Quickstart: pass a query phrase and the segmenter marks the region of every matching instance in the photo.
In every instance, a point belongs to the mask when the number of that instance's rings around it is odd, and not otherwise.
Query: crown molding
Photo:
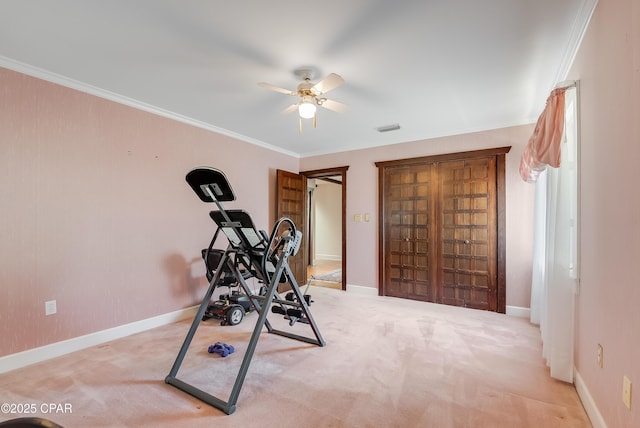
[[[272,145],[259,140],[224,129],[199,120],[195,119],[131,98],[104,89],[78,81],[65,76],[5,57],[0,55],[0,66],[23,74],[56,84],[117,103],[173,120],[189,125],[229,137],[296,158],[300,158],[300,154],[289,151],[277,146]]]

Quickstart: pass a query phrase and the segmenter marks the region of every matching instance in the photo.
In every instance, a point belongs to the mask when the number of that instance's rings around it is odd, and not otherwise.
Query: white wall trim
[[[91,85],[81,82],[71,78],[24,63],[20,62],[4,56],[0,55],[0,66],[24,74],[46,81],[79,91],[150,113],[223,135],[296,158],[300,158],[299,154],[264,142],[256,139],[233,132],[190,117],[157,107],[147,103]]]
[[[515,306],[508,306],[507,304],[506,309],[506,315],[523,318],[525,318],[529,319],[530,317],[530,308],[519,307]]]
[[[574,383],[579,397],[594,428],[608,428],[601,414],[598,409],[596,404],[589,392],[587,387],[578,371],[574,367]]]
[[[4,373],[16,369],[71,353],[80,350],[154,328],[173,323],[185,319],[194,317],[199,306],[199,305],[131,323],[58,342],[21,352],[5,356],[0,358],[0,373]]]
[[[373,287],[369,287],[349,284],[347,284],[346,289],[347,292],[359,293],[360,294],[365,294],[373,296],[378,296],[378,289]]]
[[[560,82],[566,80],[568,74],[577,54],[579,48],[588,28],[592,16],[595,10],[598,0],[584,0],[579,12],[576,17],[572,27],[568,45],[566,51],[565,51],[554,83]]]
[[[506,315],[523,318],[530,319],[530,308],[519,307],[515,306],[506,306]],[[378,288],[355,285],[351,284],[347,284],[347,291],[351,292],[376,296],[378,295]]]

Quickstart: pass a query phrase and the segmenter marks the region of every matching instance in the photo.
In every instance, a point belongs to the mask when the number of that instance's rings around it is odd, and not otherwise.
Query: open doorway
[[[331,177],[309,178],[307,182],[308,189],[309,235],[309,261],[307,278],[313,285],[341,289],[342,283],[342,184],[340,175]]]
[[[307,177],[307,227],[309,239],[307,248],[309,263],[307,269],[307,279],[313,285],[346,290],[346,173],[348,166],[329,169],[303,172],[299,173]]]

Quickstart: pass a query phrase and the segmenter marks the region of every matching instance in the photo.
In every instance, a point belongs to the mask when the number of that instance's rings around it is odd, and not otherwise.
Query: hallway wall
[[[318,259],[331,260],[341,260],[342,256],[342,188],[340,184],[331,183],[322,180],[316,179],[316,187],[314,191],[315,207],[315,256]]]

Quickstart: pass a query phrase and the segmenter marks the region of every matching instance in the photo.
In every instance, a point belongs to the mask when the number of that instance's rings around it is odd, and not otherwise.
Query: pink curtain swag
[[[564,129],[565,103],[565,93],[568,88],[559,88],[553,90],[549,96],[544,110],[538,119],[535,129],[529,140],[525,150],[521,158],[519,171],[523,180],[530,183],[535,183],[540,173],[544,171],[547,165],[556,168],[560,166],[561,154],[561,143]]]

